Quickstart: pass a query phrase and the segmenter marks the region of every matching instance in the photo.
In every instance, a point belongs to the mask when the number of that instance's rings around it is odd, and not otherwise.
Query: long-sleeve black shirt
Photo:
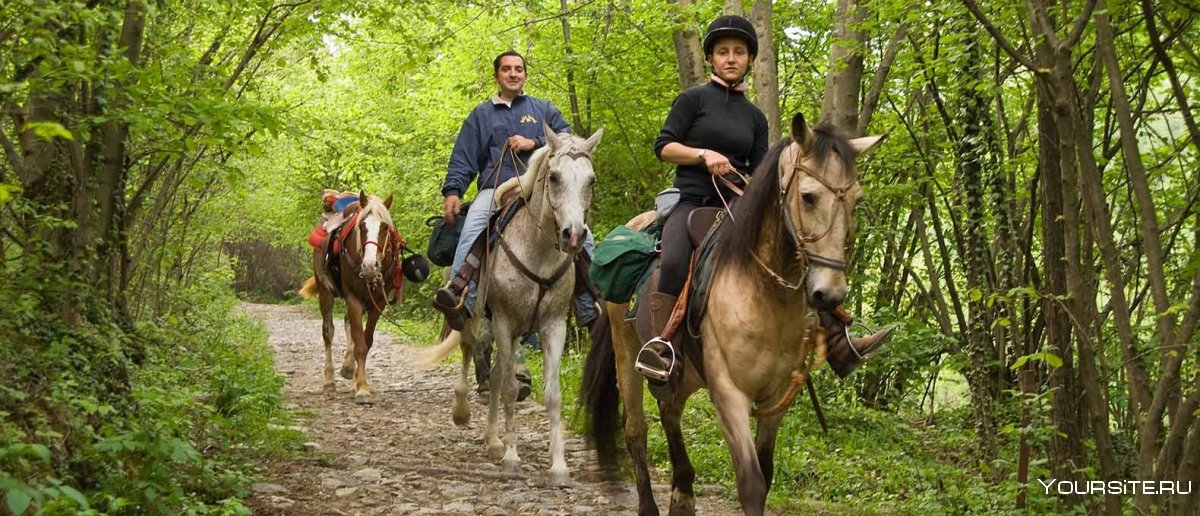
[[[689,147],[718,152],[728,158],[731,164],[747,177],[761,161],[768,149],[768,123],[763,113],[742,93],[711,81],[685,90],[676,98],[654,145],[656,155],[662,160],[661,151],[668,143],[677,142]],[[710,174],[703,163],[691,165],[677,165],[674,186],[680,189],[684,201],[700,204],[718,203]],[[731,193],[721,185],[724,198],[731,199]]]

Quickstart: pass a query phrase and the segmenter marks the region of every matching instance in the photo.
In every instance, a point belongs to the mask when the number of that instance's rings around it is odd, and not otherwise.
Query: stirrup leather
[[[635,368],[638,372],[652,379],[665,382],[669,380],[677,362],[677,355],[670,341],[665,340],[660,337],[655,337],[644,344],[638,352]],[[643,353],[649,352],[661,358],[656,351],[650,345],[656,342],[664,344],[670,352],[671,358],[665,371],[645,364],[642,359]]]

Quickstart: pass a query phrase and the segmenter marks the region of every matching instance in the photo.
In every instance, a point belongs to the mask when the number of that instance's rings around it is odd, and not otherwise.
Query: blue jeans
[[[452,265],[452,276],[457,275],[477,237],[487,229],[488,223],[496,208],[494,198],[494,189],[488,188],[479,191],[471,205],[467,215],[457,223],[463,225]],[[594,297],[586,292],[576,297],[576,314],[595,314],[596,310]],[[476,294],[475,283],[473,280],[467,287],[465,306],[470,310],[473,306]],[[589,227],[585,233],[584,249],[591,257],[594,253],[594,240]]]

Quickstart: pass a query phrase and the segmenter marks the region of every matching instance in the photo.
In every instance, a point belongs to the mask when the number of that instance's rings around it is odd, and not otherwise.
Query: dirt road
[[[311,416],[298,423],[309,439],[305,457],[263,465],[263,480],[253,486],[255,494],[248,502],[257,514],[408,514],[531,515],[634,514],[637,500],[630,482],[604,482],[582,437],[569,435],[566,446],[573,487],[563,489],[545,486],[544,480],[549,461],[547,440],[548,424],[543,407],[532,400],[518,406],[523,475],[505,474],[487,455],[481,439],[487,405],[473,402],[471,426],[462,429],[452,424],[450,411],[456,367],[447,364],[433,371],[418,371],[410,366],[416,350],[379,332],[368,360],[368,371],[375,394],[373,405],[355,405],[350,382],[337,377],[337,393],[322,393],[323,348],[320,337],[321,319],[303,307],[246,304],[244,310],[267,325],[278,371],[289,379],[284,391],[287,405]],[[699,489],[698,514],[739,514],[735,506],[719,496],[720,489]],[[340,320],[335,345],[335,368],[339,366],[344,340]],[[656,498],[665,515],[668,496],[666,486],[657,485]]]

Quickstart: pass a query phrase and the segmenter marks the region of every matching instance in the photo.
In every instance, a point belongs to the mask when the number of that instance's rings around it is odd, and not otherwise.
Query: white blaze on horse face
[[[595,179],[591,161],[584,157],[573,158],[564,156],[552,161],[547,180],[548,184],[549,202],[559,232],[560,246],[563,251],[573,253],[578,251],[582,246],[586,229],[586,213],[591,203],[593,186]]]
[[[365,237],[365,242],[370,242],[371,245],[364,244],[363,252],[362,273],[378,280],[381,276],[381,266],[378,259],[380,242],[380,230],[382,225],[378,217],[370,216],[363,221],[366,228]]]

